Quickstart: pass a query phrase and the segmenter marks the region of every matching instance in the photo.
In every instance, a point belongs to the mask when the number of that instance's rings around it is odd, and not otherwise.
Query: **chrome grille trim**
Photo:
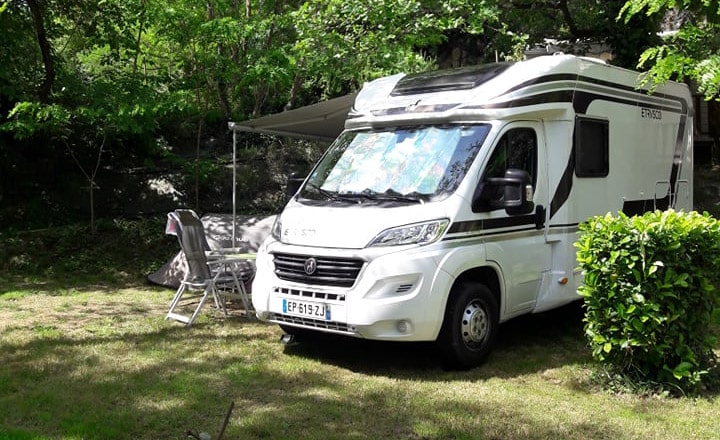
[[[307,284],[322,285],[341,287],[352,287],[364,263],[361,259],[342,258],[292,254],[276,253],[272,255],[275,268],[275,273],[278,278],[287,281],[298,282]],[[310,258],[314,258],[317,263],[317,267],[314,273],[308,275],[305,271],[305,262]]]
[[[338,322],[318,320],[300,317],[272,313],[269,317],[269,321],[277,323],[285,323],[310,328],[321,329],[353,335],[357,333],[351,330],[347,324]]]
[[[316,299],[324,301],[329,301],[344,302],[346,299],[346,295],[342,293],[333,293],[289,288],[281,287],[273,287],[273,293],[281,294],[304,299]]]

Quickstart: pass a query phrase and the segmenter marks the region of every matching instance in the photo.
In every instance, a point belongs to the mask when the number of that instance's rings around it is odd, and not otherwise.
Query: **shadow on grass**
[[[544,313],[519,317],[502,324],[494,351],[483,366],[464,372],[444,372],[441,356],[434,343],[416,343],[373,341],[341,336],[320,334],[286,346],[284,352],[289,355],[320,360],[360,373],[403,378],[416,378],[446,380],[452,377],[463,379],[470,377],[480,378],[495,377],[505,378],[532,373],[571,364],[590,362],[590,353],[586,348],[583,334],[582,311],[579,302]]]
[[[5,362],[0,367],[0,406],[7,409],[0,419],[0,438],[69,439],[164,439],[185,438],[184,432],[191,429],[216,433],[230,400],[238,404],[225,438],[295,438],[318,439],[518,438],[531,439],[578,438],[623,438],[622,434],[601,420],[568,422],[562,426],[538,420],[536,414],[510,402],[488,401],[465,393],[468,385],[458,385],[457,393],[439,393],[432,381],[449,379],[436,363],[409,344],[378,344],[359,341],[325,345],[320,341],[286,348],[293,356],[283,356],[275,330],[256,321],[208,322],[189,329],[169,324],[145,331],[79,338],[61,337],[34,339],[28,342],[0,344]],[[514,349],[517,330],[510,329],[498,348],[500,352]],[[549,331],[545,336],[533,339],[538,343],[562,334],[565,330]],[[549,324],[527,322],[523,331],[533,332]],[[138,353],[137,363],[125,361],[123,350]],[[410,380],[390,381],[374,376],[394,376]],[[324,363],[346,366],[353,372],[344,372]],[[516,402],[527,396],[508,396]],[[114,352],[117,359],[103,358]]]
[[[185,327],[170,326],[156,331],[131,334],[110,331],[110,335],[91,335],[83,338],[59,337],[41,337],[22,344],[0,344],[3,354],[3,364],[0,368],[0,407],[9,409],[0,417],[0,438],[78,438],[91,439],[184,438],[179,435],[190,427],[207,426],[211,423],[197,418],[217,404],[220,415],[232,398],[221,395],[228,379],[218,372],[226,365],[243,364],[242,356],[229,356],[214,365],[211,356],[204,360],[197,348],[217,340],[217,336],[202,329],[202,325],[191,334]],[[139,361],[132,365],[122,362],[129,350]],[[115,361],[106,351],[108,346],[119,346]],[[235,343],[246,343],[251,338],[235,335]],[[24,435],[32,432],[38,435]]]

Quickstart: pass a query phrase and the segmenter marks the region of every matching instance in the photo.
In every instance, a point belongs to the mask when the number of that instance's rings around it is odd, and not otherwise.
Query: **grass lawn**
[[[592,378],[596,371],[583,337],[581,312],[577,305],[504,323],[496,349],[484,366],[465,372],[444,371],[431,344],[393,344],[329,337],[287,346],[280,343],[281,329],[234,314],[226,319],[209,305],[192,328],[163,319],[174,291],[144,284],[144,275],[153,271],[178,251],[176,238],[164,236],[164,218],[150,220],[103,223],[94,237],[88,237],[87,228],[76,226],[24,232],[0,232],[0,440],[188,439],[187,432],[208,433],[217,440],[232,402],[224,439],[720,439],[720,401],[717,390],[698,397],[675,398],[614,393],[599,388]]]
[[[465,372],[443,371],[430,344],[392,344],[328,337],[287,346],[280,343],[280,328],[233,315],[225,319],[209,305],[191,329],[163,318],[173,291],[152,287],[43,289],[38,285],[0,293],[0,439],[185,439],[189,430],[208,433],[216,440],[232,401],[234,405],[223,439],[711,439],[720,437],[720,399],[715,395],[698,398],[671,398],[615,394],[595,388],[590,378],[593,367],[582,334],[581,314],[577,306],[515,320],[503,325],[498,347],[484,366]]]

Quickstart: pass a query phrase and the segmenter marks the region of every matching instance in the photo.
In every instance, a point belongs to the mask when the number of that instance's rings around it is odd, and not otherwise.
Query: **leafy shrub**
[[[637,383],[653,383],[690,390],[699,386],[704,375],[715,366],[716,360],[713,351],[716,341],[709,332],[720,298],[715,286],[719,278],[720,250],[720,222],[707,214],[677,212],[671,211],[646,213],[643,217],[614,216],[595,217],[580,226],[581,236],[576,244],[578,261],[585,274],[585,284],[579,291],[584,298],[585,316],[585,331],[594,357],[612,372]]]
[[[177,240],[164,234],[165,216],[156,216],[152,218],[122,219],[99,219],[96,233],[91,233],[87,225],[74,224],[39,230],[0,232],[0,277],[40,280],[45,283],[71,284],[81,282],[95,282],[118,284],[142,281],[148,273],[156,270],[179,250]]]

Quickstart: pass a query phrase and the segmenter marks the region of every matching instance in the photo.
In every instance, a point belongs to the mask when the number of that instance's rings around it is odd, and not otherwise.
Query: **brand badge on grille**
[[[317,261],[315,258],[311,257],[307,259],[306,259],[304,263],[304,270],[307,275],[311,275],[315,273],[317,269]]]

